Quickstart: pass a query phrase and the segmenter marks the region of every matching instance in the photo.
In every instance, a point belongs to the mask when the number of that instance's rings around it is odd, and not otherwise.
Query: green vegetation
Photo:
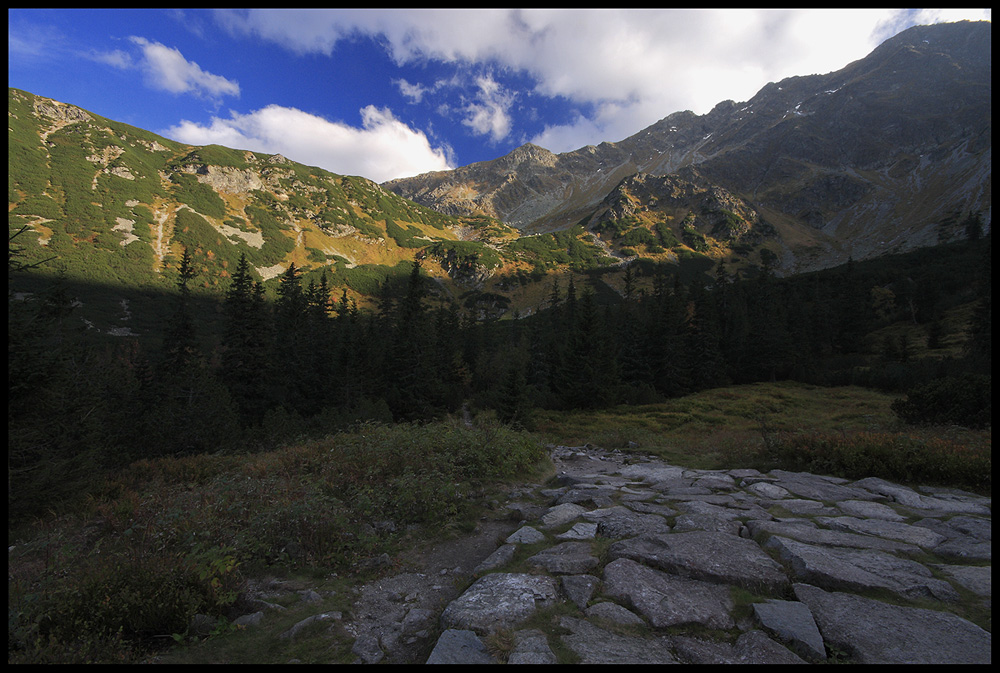
[[[249,573],[308,568],[345,572],[355,568],[358,561],[391,550],[397,536],[375,533],[370,523],[391,520],[400,531],[413,524],[439,529],[471,514],[491,483],[527,475],[545,455],[533,437],[495,425],[471,429],[450,422],[424,425],[368,425],[324,439],[252,456],[205,455],[139,461],[109,479],[92,494],[85,508],[58,521],[26,544],[17,544],[9,557],[10,663],[110,662],[135,660],[173,641],[162,636],[184,637],[194,614],[206,614],[221,627],[233,617],[241,585]],[[100,522],[89,540],[71,533],[95,519]]]
[[[196,211],[204,215],[220,219],[226,216],[226,205],[211,186],[199,182],[194,175],[182,173],[175,173],[171,176],[171,180],[176,186],[174,193],[176,199],[191,206]]]
[[[556,232],[519,238],[508,245],[506,249],[511,254],[518,255],[544,269],[550,269],[563,265],[578,271],[598,268],[614,261],[605,257],[602,251],[589,241],[584,241],[581,237],[586,233],[582,226],[577,225],[569,229]]]

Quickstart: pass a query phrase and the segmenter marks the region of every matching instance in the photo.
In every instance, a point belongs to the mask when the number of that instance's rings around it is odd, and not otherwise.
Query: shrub
[[[991,489],[991,453],[989,448],[972,447],[950,440],[937,438],[921,439],[902,434],[880,433],[861,433],[850,436],[836,434],[800,433],[765,437],[764,445],[757,453],[759,469],[783,469],[833,475],[853,479],[876,477],[907,483],[937,484],[987,490]]]
[[[910,390],[906,399],[897,400],[891,404],[892,411],[902,420],[912,425],[935,424],[954,424],[975,428],[981,428],[991,425],[991,376],[967,373],[959,376],[950,377],[920,385]]]

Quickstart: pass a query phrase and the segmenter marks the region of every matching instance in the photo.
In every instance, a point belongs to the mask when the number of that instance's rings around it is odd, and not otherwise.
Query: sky
[[[702,115],[724,100],[747,101],[769,82],[796,75],[827,74],[867,55],[881,42],[913,25],[962,20],[991,20],[990,9],[952,10],[830,9],[823,10],[393,9],[252,9],[248,10],[8,9],[8,86],[52,98],[190,145],[216,144],[274,154],[344,175],[360,175],[379,182],[496,158],[529,141],[557,153],[628,137],[672,113],[686,109]]]

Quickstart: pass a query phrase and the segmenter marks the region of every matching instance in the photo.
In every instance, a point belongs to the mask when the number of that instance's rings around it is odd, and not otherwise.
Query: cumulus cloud
[[[239,83],[205,71],[197,63],[186,60],[179,50],[133,35],[129,40],[142,49],[143,57],[139,65],[144,72],[150,86],[173,93],[189,93],[199,96],[216,99],[225,96],[240,96]]]
[[[723,99],[748,100],[766,83],[791,76],[831,72],[865,56],[884,39],[916,23],[973,18],[990,19],[990,10],[953,12],[856,9],[818,10],[539,10],[253,10],[218,13],[218,20],[235,34],[254,35],[281,44],[295,52],[332,54],[339,40],[359,34],[379,39],[398,63],[418,63],[424,60],[465,64],[498,65],[531,75],[538,95],[563,98],[601,112],[596,116],[579,118],[559,128],[550,128],[539,137],[560,138],[564,146],[548,148],[558,151],[604,140],[619,140],[669,114],[688,109],[702,115]],[[509,109],[480,89],[482,98],[466,107],[466,124],[496,139],[509,121]]]
[[[472,129],[476,135],[488,135],[492,142],[498,142],[507,137],[511,130],[512,120],[509,111],[515,97],[513,93],[506,90],[490,76],[482,76],[475,78],[478,90],[475,100],[466,104],[463,110],[465,116],[462,123]]]
[[[418,83],[411,83],[406,80],[401,78],[393,81],[399,89],[401,94],[413,103],[420,103],[423,99],[424,95],[428,92],[429,88]]]
[[[367,106],[360,110],[362,128],[357,128],[343,123],[333,122],[295,108],[270,105],[248,114],[232,113],[229,119],[214,117],[208,126],[185,121],[161,133],[180,142],[196,145],[215,144],[268,153],[280,153],[300,163],[317,166],[338,174],[361,175],[377,182],[450,168],[447,148],[433,148],[424,134],[414,130],[395,118],[390,110]]]

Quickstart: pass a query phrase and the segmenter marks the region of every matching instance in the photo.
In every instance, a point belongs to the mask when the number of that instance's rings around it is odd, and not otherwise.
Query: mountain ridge
[[[723,100],[705,115],[677,111],[628,138],[553,155],[522,146],[504,157],[443,172],[388,181],[383,186],[405,197],[452,214],[484,213],[525,231],[555,231],[579,222],[623,179],[635,173],[667,174],[696,164],[706,179],[754,203],[788,241],[803,241],[785,245],[783,269],[787,272],[831,266],[852,256],[862,258],[936,243],[944,219],[957,219],[972,212],[984,213],[987,226],[991,220],[990,24],[986,21],[913,27],[882,43],[868,56],[832,73],[791,77],[765,86],[745,104]]]

